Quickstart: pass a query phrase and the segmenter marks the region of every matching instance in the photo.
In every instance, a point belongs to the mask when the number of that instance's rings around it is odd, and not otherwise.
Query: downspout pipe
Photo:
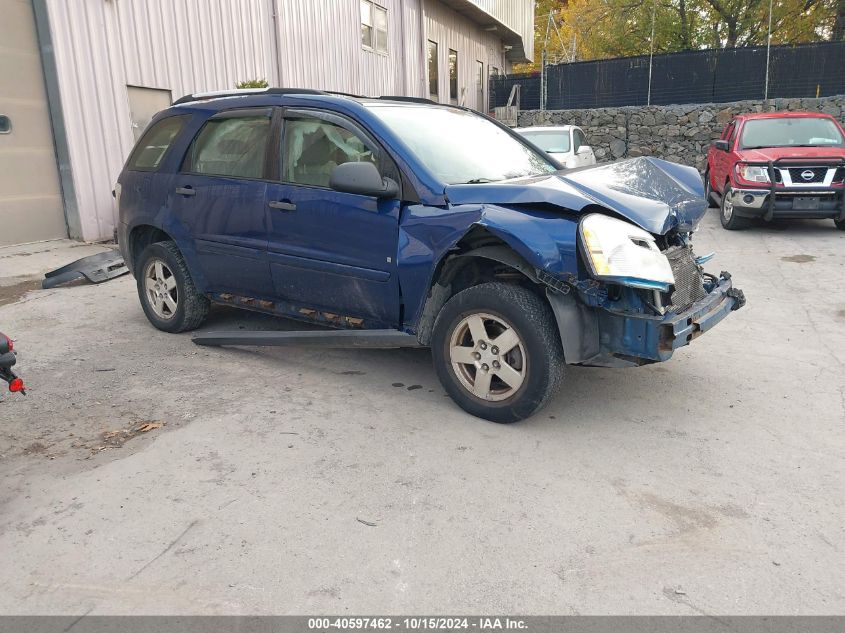
[[[275,57],[276,77],[276,87],[282,87],[281,53],[280,48],[281,27],[277,0],[271,0],[271,6],[273,25],[273,44]]]
[[[418,0],[419,4],[419,26],[421,49],[421,76],[420,96],[424,98],[428,98],[428,79],[427,56],[427,34],[425,28],[425,15],[426,9],[425,4],[426,0]]]
[[[46,91],[50,121],[58,171],[68,237],[79,240],[83,239],[82,224],[76,195],[66,127],[64,118],[55,52],[52,39],[47,0],[33,0],[32,4],[34,12],[37,38]]]

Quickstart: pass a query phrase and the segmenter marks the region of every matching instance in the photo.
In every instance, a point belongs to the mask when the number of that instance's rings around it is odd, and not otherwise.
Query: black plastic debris
[[[128,273],[128,269],[119,250],[110,250],[105,252],[82,258],[45,274],[45,278],[42,283],[42,288],[47,289],[84,277],[92,283],[98,284]]]

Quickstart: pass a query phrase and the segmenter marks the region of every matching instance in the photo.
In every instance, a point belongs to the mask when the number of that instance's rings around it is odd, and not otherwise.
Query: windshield
[[[553,131],[544,131],[527,130],[518,132],[524,137],[545,151],[551,153],[565,153],[570,151],[570,136],[569,132]]]
[[[546,158],[494,123],[472,112],[444,107],[368,104],[373,113],[404,141],[425,167],[447,184],[490,182],[512,178],[550,173],[559,169]]]
[[[836,124],[830,119],[818,117],[806,118],[778,118],[749,120],[744,125],[741,138],[741,149],[779,147],[826,146],[835,146],[840,147],[845,145],[845,139]]]

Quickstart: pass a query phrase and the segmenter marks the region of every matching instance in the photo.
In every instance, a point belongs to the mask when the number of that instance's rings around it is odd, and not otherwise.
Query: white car
[[[571,168],[594,165],[596,160],[593,150],[586,142],[586,138],[582,130],[575,126],[566,125],[562,126],[539,126],[520,128],[514,128],[515,131],[536,145],[561,163],[567,168]]]

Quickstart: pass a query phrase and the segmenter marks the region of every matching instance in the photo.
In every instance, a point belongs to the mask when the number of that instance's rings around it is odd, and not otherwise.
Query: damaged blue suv
[[[342,345],[431,346],[436,374],[451,397],[469,413],[497,422],[513,422],[531,415],[548,401],[563,377],[564,364],[619,367],[661,362],[745,303],[727,273],[706,274],[690,240],[707,206],[696,170],[653,158],[638,158],[565,172],[554,159],[498,122],[468,109],[407,98],[363,98],[305,90],[268,89],[188,96],[155,117],[130,156],[114,190],[119,209],[119,244],[135,277],[142,308],[153,326],[171,333],[198,328],[214,302],[325,324],[344,330],[326,341]],[[242,333],[215,339],[218,344],[279,344],[284,333]]]

